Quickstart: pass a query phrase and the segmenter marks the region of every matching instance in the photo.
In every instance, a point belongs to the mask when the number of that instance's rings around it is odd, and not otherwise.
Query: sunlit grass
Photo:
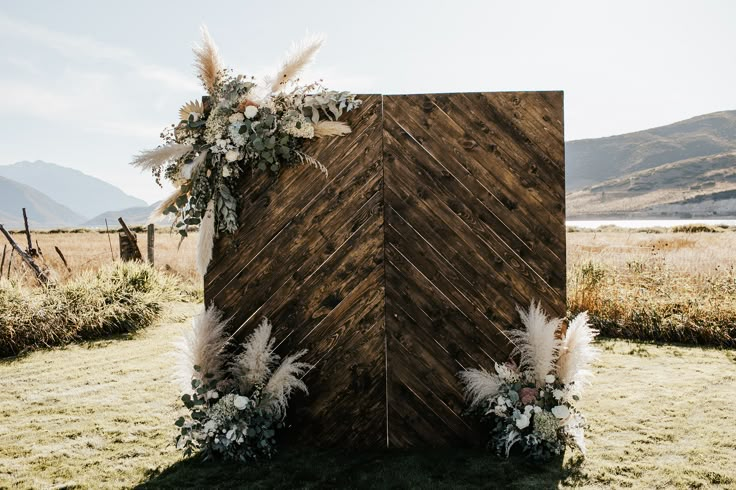
[[[574,452],[563,462],[537,468],[516,460],[504,461],[484,452],[467,450],[350,452],[292,448],[281,452],[273,462],[259,468],[182,459],[171,443],[177,431],[172,422],[183,412],[179,405],[170,354],[174,338],[188,327],[188,318],[196,311],[196,305],[178,305],[172,315],[183,323],[166,323],[135,334],[32,353],[18,360],[0,362],[0,375],[6,382],[0,396],[0,487],[41,488],[56,486],[68,488],[127,488],[148,482],[149,487],[348,488],[556,488],[559,484],[593,488],[693,488],[715,486],[736,486],[736,425],[732,407],[736,405],[736,351],[653,345],[622,341],[602,341],[603,355],[595,367],[595,383],[586,393],[582,406],[590,422],[588,458],[582,463]]]

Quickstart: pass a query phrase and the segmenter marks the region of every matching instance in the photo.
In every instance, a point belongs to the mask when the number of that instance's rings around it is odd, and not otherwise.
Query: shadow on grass
[[[272,461],[259,465],[251,465],[208,461],[204,463],[197,457],[181,461],[159,473],[149,474],[149,480],[137,487],[141,489],[154,488],[289,488],[407,489],[422,488],[515,488],[556,489],[563,480],[570,485],[584,481],[581,471],[582,458],[573,459],[563,466],[561,459],[542,465],[533,465],[520,458],[500,459],[486,452],[475,450],[448,450],[402,451],[395,450],[352,452],[328,450],[289,449],[278,454]]]

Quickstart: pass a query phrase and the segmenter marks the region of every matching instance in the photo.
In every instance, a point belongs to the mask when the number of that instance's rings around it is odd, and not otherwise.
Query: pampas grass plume
[[[275,93],[281,91],[287,83],[295,79],[312,61],[324,42],[324,37],[318,34],[313,36],[309,36],[299,43],[292,46],[278,73],[274,77],[271,84],[271,91]]]
[[[143,170],[150,170],[157,169],[170,162],[177,160],[193,150],[192,145],[180,144],[170,144],[154,149],[144,151],[135,156],[130,164]]]
[[[349,125],[344,122],[324,120],[325,121],[318,121],[314,126],[314,136],[319,138],[324,137],[342,136],[351,133],[351,129]]]
[[[582,312],[571,320],[566,333],[561,343],[560,352],[557,364],[557,376],[563,384],[574,383],[574,387],[581,389],[587,381],[590,375],[589,367],[598,355],[598,350],[591,346],[599,332],[591,328],[588,322],[588,312]]]
[[[243,344],[244,349],[242,353],[237,356],[231,366],[230,371],[240,388],[241,393],[247,393],[258,384],[263,383],[272,372],[272,368],[279,358],[273,351],[275,339],[270,338],[272,329],[271,324],[265,317],[257,328]]]
[[[218,381],[223,378],[224,352],[228,340],[225,330],[228,322],[222,318],[222,312],[213,306],[209,307],[192,319],[192,329],[177,342],[177,377],[181,384],[183,392],[191,392],[191,379],[198,379],[204,383],[206,373],[213,376],[206,381]],[[199,366],[200,370],[198,372],[194,370],[194,366]]]
[[[524,325],[523,329],[507,331],[508,336],[517,345],[511,355],[520,354],[521,360],[520,365],[521,369],[533,369],[537,386],[544,386],[546,375],[553,371],[560,344],[556,336],[557,330],[562,320],[557,318],[548,319],[539,302],[532,302],[527,310],[516,307]]]
[[[206,273],[213,254],[214,237],[215,233],[214,198],[208,204],[203,218],[200,224],[199,234],[197,248],[197,269],[200,275],[204,276]]]
[[[305,393],[308,393],[306,385],[300,378],[313,366],[307,363],[297,362],[307,351],[303,350],[295,354],[286,357],[281,364],[275,371],[266,385],[263,392],[265,396],[265,409],[268,410],[277,417],[284,417],[289,398],[295,390],[301,390]]]
[[[500,386],[502,384],[500,378],[495,374],[490,373],[484,369],[468,369],[460,372],[458,375],[461,381],[465,386],[465,392],[466,398],[470,403],[470,408],[475,408],[497,394]]]
[[[210,95],[214,95],[214,90],[222,69],[222,63],[219,57],[217,48],[214,42],[210,36],[206,26],[201,26],[202,41],[201,45],[195,46],[193,50],[195,57],[195,66],[198,72],[198,76],[206,89]]]

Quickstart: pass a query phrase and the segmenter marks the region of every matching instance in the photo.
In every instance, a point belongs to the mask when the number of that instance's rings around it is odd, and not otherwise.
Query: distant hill
[[[29,219],[29,226],[33,228],[48,228],[76,226],[84,219],[80,215],[33,188],[0,176],[0,223],[9,229],[23,228],[22,208],[26,208]]]
[[[24,161],[9,165],[0,166],[0,176],[13,180],[31,187],[45,194],[55,201],[67,207],[82,217],[80,222],[112,209],[121,209],[147,206],[146,202],[125,193],[115,186],[97,178],[85,174],[77,170],[42,161],[29,162]]]
[[[118,227],[118,218],[122,217],[128,226],[145,225],[149,223],[148,219],[160,203],[160,201],[149,206],[139,207],[133,207],[116,211],[108,211],[97,216],[83,223],[83,227],[105,227],[105,218],[108,223]],[[171,220],[166,218],[154,222],[157,224],[170,224]]]
[[[736,217],[736,111],[726,111],[701,116],[658,128],[605,138],[571,141],[566,144],[567,217],[572,219],[599,218],[651,218],[672,217],[691,218]]]

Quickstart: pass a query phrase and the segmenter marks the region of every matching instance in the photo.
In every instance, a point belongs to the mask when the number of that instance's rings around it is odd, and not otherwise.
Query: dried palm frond
[[[351,133],[351,128],[347,123],[338,121],[321,120],[314,124],[314,137],[325,137],[342,136]]]
[[[279,360],[279,356],[272,351],[276,339],[271,338],[272,325],[265,317],[257,328],[243,344],[244,350],[235,359],[230,368],[233,377],[238,384],[242,393],[247,393],[255,386],[264,382],[271,373],[274,365]]]
[[[470,403],[470,408],[474,408],[488,402],[490,398],[494,397],[497,393],[502,383],[498,375],[490,373],[484,369],[468,369],[460,372],[458,375],[461,381],[465,386],[464,390],[466,398]]]
[[[546,375],[553,371],[560,343],[556,336],[556,332],[562,320],[557,318],[549,319],[543,311],[539,302],[532,302],[527,311],[517,308],[525,328],[507,331],[508,336],[516,345],[511,355],[521,354],[520,368],[525,369],[532,369],[538,386],[544,386]]]
[[[308,393],[305,383],[299,378],[304,375],[306,371],[314,367],[307,363],[297,362],[307,351],[303,350],[293,355],[287,356],[273,374],[266,385],[263,391],[264,397],[264,409],[272,413],[277,417],[284,417],[288,403],[288,399],[295,390],[301,390],[305,393]]]
[[[166,210],[170,207],[175,204],[177,199],[182,195],[181,190],[177,189],[159,204],[159,205],[148,218],[148,222],[156,222],[164,216]]]
[[[193,149],[192,145],[184,144],[177,144],[175,143],[162,146],[158,148],[144,151],[135,156],[131,164],[144,170],[152,170],[157,169],[166,164],[177,160],[183,157]]]
[[[183,336],[177,343],[177,376],[184,392],[191,392],[191,379],[197,379],[201,382],[216,382],[223,379],[224,369],[224,351],[228,338],[225,331],[227,324],[222,318],[222,313],[212,305],[192,319],[192,330]],[[195,370],[193,366],[199,366],[199,371]],[[206,378],[207,373],[212,376]]]
[[[305,67],[311,63],[314,57],[324,42],[324,38],[318,34],[314,36],[309,36],[299,43],[293,44],[289,52],[279,71],[274,77],[271,83],[271,92],[278,92],[282,90],[287,83],[295,79],[302,71]]]
[[[198,72],[198,76],[206,89],[210,95],[214,95],[214,89],[222,70],[222,64],[220,60],[216,46],[210,36],[206,27],[202,25],[201,29],[202,37],[202,44],[195,46],[193,50],[195,57],[195,66]]]
[[[598,334],[597,330],[591,328],[588,322],[588,315],[586,311],[577,315],[570,323],[561,344],[559,357],[557,361],[557,375],[561,382],[565,384],[574,382],[575,387],[580,390],[588,380],[590,375],[589,366],[596,358],[599,352],[591,345]]]
[[[302,164],[306,163],[314,167],[324,174],[326,178],[328,175],[328,171],[326,167],[321,163],[313,157],[302,152],[298,150],[294,150],[297,156]]]
[[[202,277],[206,274],[208,266],[212,258],[215,232],[214,198],[208,204],[204,215],[200,223],[199,234],[197,248],[197,270]]]
[[[200,115],[204,115],[204,109],[201,102],[197,100],[192,101],[188,102],[181,107],[179,111],[180,120],[184,121],[188,120],[191,113],[195,113]]]

